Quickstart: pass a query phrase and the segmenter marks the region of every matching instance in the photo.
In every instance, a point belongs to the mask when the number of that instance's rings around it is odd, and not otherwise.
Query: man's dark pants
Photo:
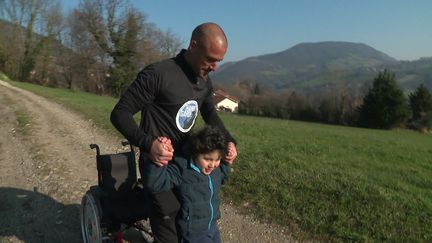
[[[152,201],[152,208],[150,216],[150,222],[153,234],[155,239],[154,243],[175,243],[179,241],[177,234],[176,226],[175,222],[176,216],[180,208],[180,204],[172,191],[167,191],[153,194]],[[152,163],[152,161],[147,158],[142,160],[140,157],[139,169],[141,175],[144,175],[143,170],[143,163]]]

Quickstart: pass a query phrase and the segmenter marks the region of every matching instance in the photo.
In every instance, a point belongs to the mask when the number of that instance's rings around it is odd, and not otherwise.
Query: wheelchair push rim
[[[100,215],[98,205],[95,197],[90,193],[86,193],[83,198],[81,204],[81,222],[82,236],[85,243],[89,242],[93,242],[97,243],[102,242],[102,231],[100,223]]]

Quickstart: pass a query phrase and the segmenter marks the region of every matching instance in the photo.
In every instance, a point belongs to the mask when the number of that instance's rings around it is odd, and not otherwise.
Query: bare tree
[[[180,45],[178,40],[170,31],[164,32],[160,31],[152,24],[147,22],[145,15],[135,8],[127,0],[82,0],[74,13],[74,25],[79,27],[86,34],[80,34],[71,38],[83,38],[97,49],[96,61],[108,67],[108,73],[105,80],[114,95],[119,95],[134,78],[139,68],[150,62],[164,58],[178,51]]]
[[[37,58],[44,46],[45,39],[40,36],[44,33],[41,32],[45,20],[42,16],[46,15],[48,10],[52,4],[55,4],[59,1],[41,0],[5,0],[1,2],[1,16],[12,24],[12,29],[9,36],[11,39],[12,52],[8,53],[8,59],[13,63],[9,64],[18,67],[14,69],[10,69],[10,75],[14,78],[18,78],[24,81],[29,79],[35,68]]]
[[[21,35],[17,34],[18,28],[16,28],[9,22],[0,20],[0,26],[2,33],[0,36],[0,52],[2,65],[1,70],[11,78],[13,79],[17,79],[19,75],[19,67],[23,53],[23,47],[21,37]]]
[[[156,36],[157,41],[156,42],[159,47],[160,52],[163,57],[165,58],[174,56],[179,50],[182,44],[181,40],[173,34],[173,32],[169,29],[166,31],[157,31],[159,32]]]
[[[81,0],[78,7],[71,11],[66,19],[63,19],[62,9],[58,0],[0,0],[0,15],[5,21],[0,20],[0,24],[3,32],[0,36],[0,68],[12,78],[49,85],[72,87],[100,93],[108,92],[117,95],[132,81],[139,69],[148,64],[174,55],[179,51],[181,44],[180,40],[170,30],[162,31],[153,24],[146,21],[145,15],[132,6],[128,0]]]
[[[70,12],[67,21],[67,33],[63,39],[63,44],[70,50],[66,52],[61,59],[64,77],[68,88],[75,88],[93,91],[92,87],[99,85],[97,84],[93,84],[91,77],[97,76],[98,77],[102,76],[104,71],[99,70],[98,66],[103,65],[103,53],[99,50],[97,45],[94,41],[92,35],[87,31],[86,27],[81,19],[81,14],[76,8]]]
[[[37,68],[39,74],[39,78],[43,84],[47,84],[48,82],[52,82],[56,83],[55,78],[50,80],[50,76],[51,76],[59,71],[55,62],[58,60],[52,58],[56,56],[61,53],[63,48],[64,48],[61,44],[61,33],[64,28],[64,19],[62,13],[61,6],[62,5],[58,2],[48,7],[47,11],[44,12],[42,16],[41,31],[43,44],[44,48],[41,52],[40,68]]]
[[[3,32],[0,36],[1,40],[1,45],[4,52],[5,60],[6,58],[4,70],[11,78],[16,79],[19,77],[20,67],[22,59],[24,52],[24,35],[25,31],[22,26],[24,15],[25,2],[23,1],[10,0],[0,1],[0,13],[2,18],[9,22],[2,22],[3,26]]]

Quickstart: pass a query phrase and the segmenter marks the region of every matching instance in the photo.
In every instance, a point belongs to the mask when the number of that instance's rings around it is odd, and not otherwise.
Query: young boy
[[[207,127],[192,135],[189,146],[183,154],[193,155],[189,157],[181,156],[175,156],[168,166],[159,167],[153,163],[147,163],[145,168],[144,183],[154,193],[163,191],[167,191],[173,188],[181,204],[181,208],[176,219],[179,237],[179,242],[195,242],[199,243],[212,242],[221,242],[219,229],[216,222],[220,217],[220,212],[219,208],[220,202],[220,186],[226,182],[230,172],[230,167],[221,161],[227,151],[227,142],[225,138],[225,134],[217,128],[213,127]],[[163,142],[168,142],[165,138]]]

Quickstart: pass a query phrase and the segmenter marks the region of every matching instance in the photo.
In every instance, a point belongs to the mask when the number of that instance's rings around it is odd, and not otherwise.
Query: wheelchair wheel
[[[86,243],[102,243],[103,239],[101,225],[101,209],[100,205],[99,200],[90,190],[82,197],[81,208],[81,226],[83,241]]]

